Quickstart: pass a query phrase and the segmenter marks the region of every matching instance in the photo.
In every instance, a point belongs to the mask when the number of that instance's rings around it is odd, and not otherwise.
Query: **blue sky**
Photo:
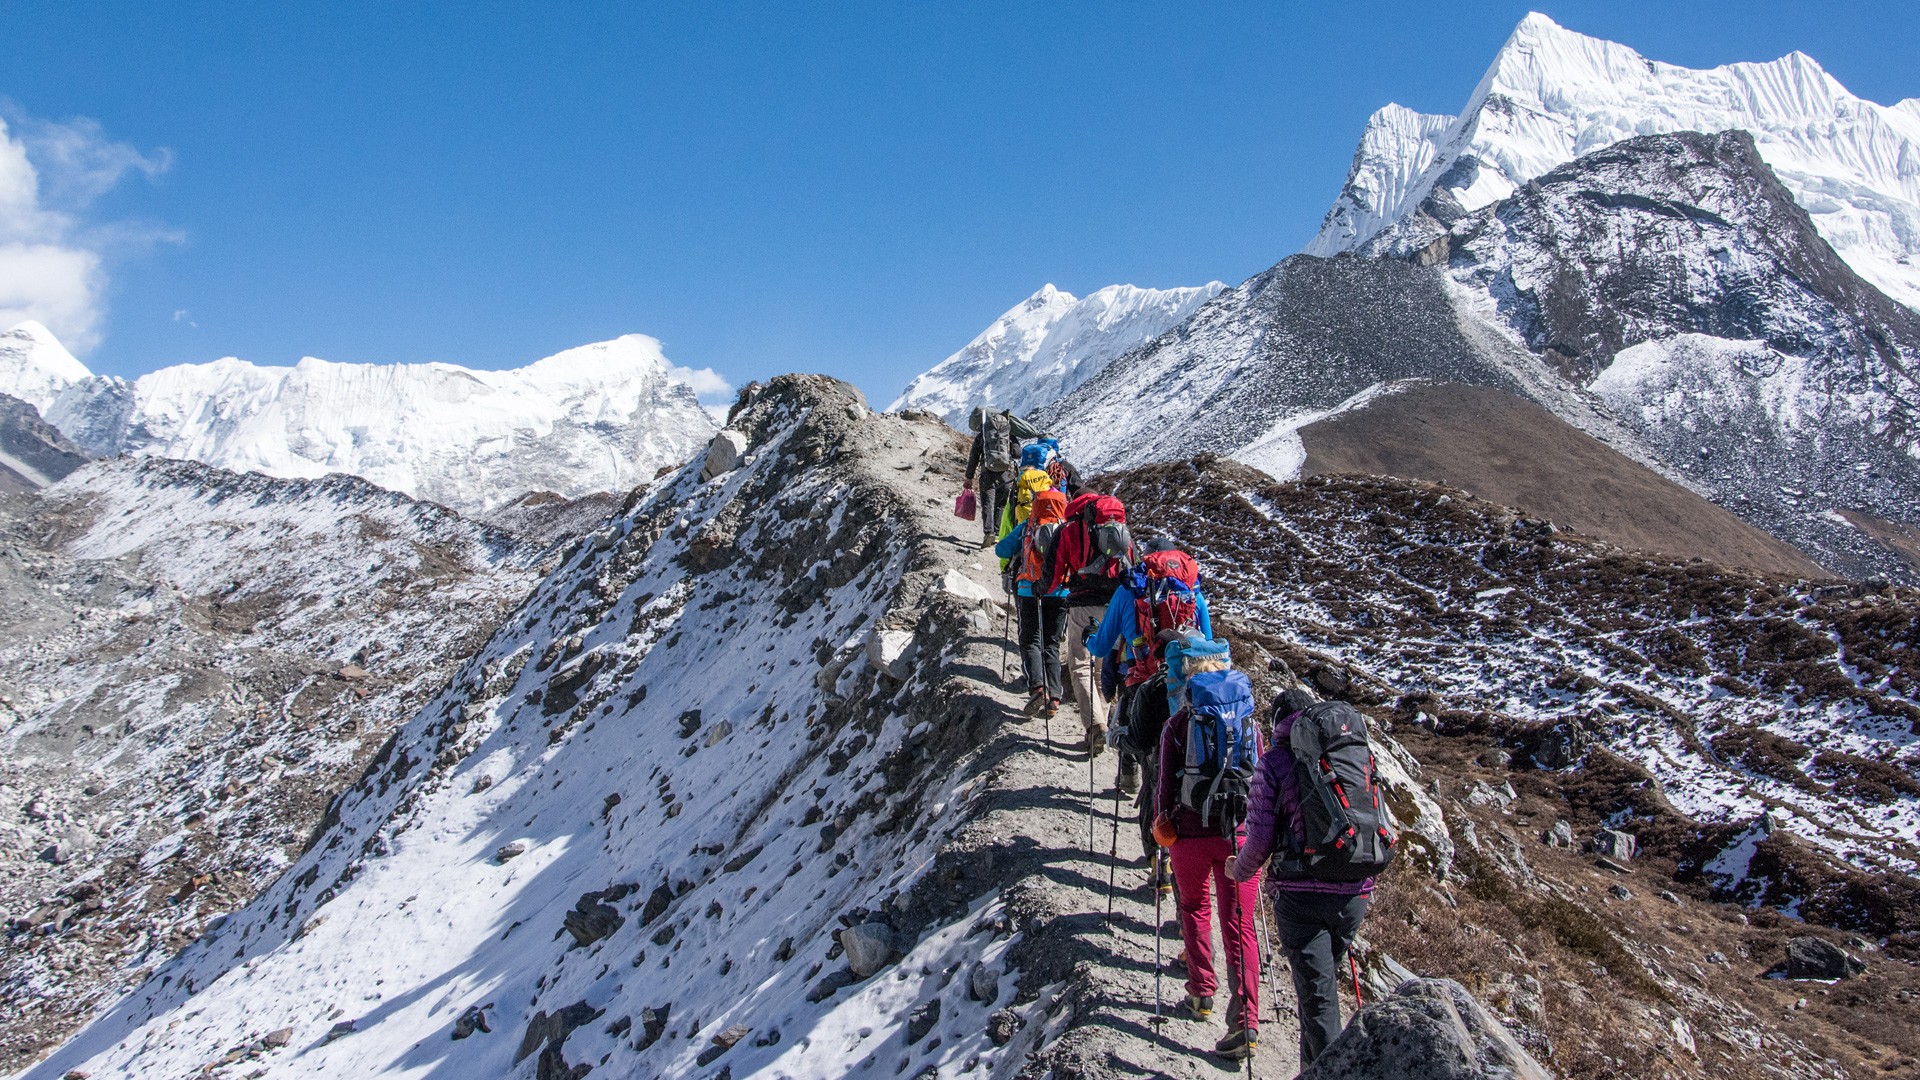
[[[1046,281],[1079,294],[1117,281],[1157,287],[1242,280],[1301,247],[1338,189],[1366,115],[1391,100],[1425,111],[1457,112],[1512,26],[1532,5],[1565,25],[1689,67],[1807,51],[1857,94],[1886,103],[1919,93],[1920,5],[1906,3],[1189,4],[201,4],[1,3],[0,116],[39,171],[38,204],[10,211],[0,182],[0,234],[37,231],[90,262],[97,293],[70,299],[93,329],[67,333],[95,371],[125,375],[228,355],[274,364],[314,355],[334,360],[511,366],[628,331],[656,335],[679,365],[713,368],[737,383],[784,370],[828,371],[882,400]]]

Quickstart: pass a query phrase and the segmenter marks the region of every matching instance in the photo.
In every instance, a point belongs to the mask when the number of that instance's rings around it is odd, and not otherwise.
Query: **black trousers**
[[[1012,476],[1010,472],[988,472],[983,470],[978,477],[978,509],[985,541],[992,542],[998,539],[1001,512],[1011,496]]]
[[[1049,699],[1061,699],[1063,693],[1062,664],[1061,657],[1066,627],[1066,601],[1064,597],[1036,597],[1022,596],[1018,598],[1019,636],[1023,670],[1027,689],[1044,688]]]
[[[1368,907],[1370,897],[1283,890],[1272,893],[1278,939],[1291,968],[1298,1001],[1301,1067],[1304,1071],[1343,1030],[1338,989],[1346,954]]]

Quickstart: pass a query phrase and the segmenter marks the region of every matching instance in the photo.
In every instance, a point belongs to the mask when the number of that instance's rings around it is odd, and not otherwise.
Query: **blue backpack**
[[[1233,838],[1246,818],[1253,774],[1258,762],[1257,732],[1253,720],[1255,710],[1251,685],[1245,673],[1234,670],[1195,673],[1187,683],[1186,757],[1178,773],[1180,805],[1201,815],[1203,824],[1217,826],[1223,838]]]
[[[1057,440],[1052,438],[1043,438],[1024,447],[1021,452],[1021,467],[1044,470],[1061,456],[1060,446]]]

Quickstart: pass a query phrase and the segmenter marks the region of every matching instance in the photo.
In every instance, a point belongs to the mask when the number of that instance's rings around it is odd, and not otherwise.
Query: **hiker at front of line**
[[[1029,514],[996,544],[995,553],[1010,561],[1017,607],[1021,662],[1028,693],[1026,713],[1051,717],[1058,711],[1063,695],[1061,653],[1066,627],[1067,587],[1049,588],[1055,577],[1055,559],[1066,503],[1063,493],[1044,489],[1033,496]]]
[[[1364,715],[1342,702],[1318,702],[1309,691],[1295,687],[1278,696],[1272,708],[1273,749],[1262,760],[1252,783],[1245,843],[1230,871],[1237,881],[1254,881],[1264,868],[1279,940],[1291,968],[1298,1001],[1301,1069],[1305,1069],[1343,1029],[1338,992],[1342,961],[1368,908],[1376,877],[1391,862],[1397,838],[1379,789]]]
[[[1263,746],[1256,722],[1251,684],[1244,672],[1232,670],[1223,654],[1193,659],[1188,675],[1185,706],[1161,730],[1155,791],[1154,840],[1170,850],[1187,972],[1185,1009],[1196,1021],[1211,1018],[1217,985],[1212,953],[1211,910],[1216,892],[1228,977],[1227,1035],[1215,1045],[1215,1053],[1232,1060],[1252,1056],[1258,1041],[1260,971],[1255,916],[1258,898],[1258,871],[1242,882],[1229,873],[1235,853],[1241,848],[1252,780]]]
[[[969,417],[969,425],[974,434],[966,468],[965,483],[972,484],[977,473],[979,477],[978,498],[978,514],[983,530],[983,542],[990,545],[995,542],[1003,508],[1008,502],[1015,480],[1022,442],[1041,435],[1036,429],[1008,411],[976,406]]]

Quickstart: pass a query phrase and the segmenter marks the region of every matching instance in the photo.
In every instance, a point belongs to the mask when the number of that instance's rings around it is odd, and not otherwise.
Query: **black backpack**
[[[1118,747],[1142,762],[1157,754],[1163,727],[1170,718],[1164,676],[1157,676],[1148,681],[1125,690],[1120,715],[1120,729],[1116,734],[1115,742]]]
[[[1289,740],[1300,803],[1289,850],[1273,867],[1276,877],[1355,883],[1382,873],[1393,859],[1397,838],[1389,812],[1382,802],[1365,716],[1344,702],[1319,702],[1305,708],[1294,721]]]
[[[1252,689],[1246,673],[1230,669],[1202,672],[1189,678],[1186,689],[1187,707],[1182,711],[1186,724],[1185,759],[1178,773],[1180,805],[1201,815],[1202,824],[1218,828],[1222,837],[1232,838],[1246,818],[1252,778],[1259,758]]]

